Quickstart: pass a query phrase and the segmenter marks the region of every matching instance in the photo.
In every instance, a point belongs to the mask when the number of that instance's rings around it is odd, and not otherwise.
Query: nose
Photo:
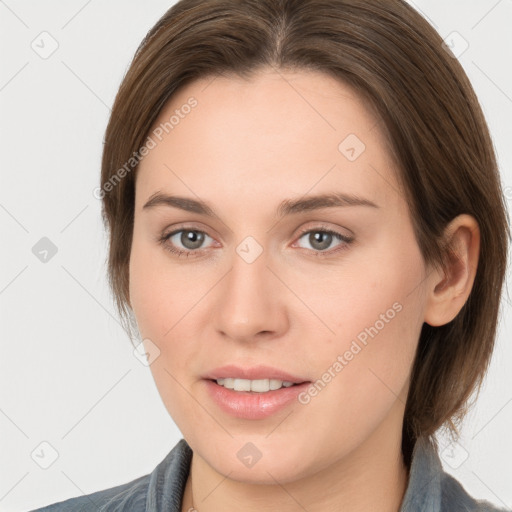
[[[285,302],[286,298],[286,291],[282,283],[276,278],[275,273],[268,266],[267,252],[263,252],[256,260],[249,263],[237,254],[234,254],[232,267],[220,284],[219,294],[216,296],[217,304],[215,321],[217,330],[223,337],[242,342],[249,342],[265,339],[269,340],[282,336],[289,327],[289,320]]]

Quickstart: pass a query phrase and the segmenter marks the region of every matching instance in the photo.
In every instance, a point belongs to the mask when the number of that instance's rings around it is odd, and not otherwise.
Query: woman
[[[181,0],[160,19],[143,41],[120,87],[106,133],[99,195],[110,236],[109,279],[129,335],[141,339],[161,398],[184,437],[153,472],[129,483],[56,504],[39,510],[170,510],[174,511],[263,510],[439,511],[500,509],[470,496],[456,480],[442,471],[434,434],[442,426],[453,429],[463,417],[469,396],[481,383],[492,352],[507,253],[508,224],[493,147],[482,111],[464,71],[436,32],[405,1],[345,0]]]

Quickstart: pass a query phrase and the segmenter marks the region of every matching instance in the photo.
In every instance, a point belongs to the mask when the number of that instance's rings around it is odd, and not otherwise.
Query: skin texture
[[[445,272],[426,266],[415,239],[409,212],[378,118],[352,88],[323,74],[309,71],[289,72],[264,69],[249,81],[229,76],[197,80],[176,93],[161,112],[155,126],[165,121],[192,96],[199,102],[143,159],[137,172],[134,233],[130,261],[130,303],[146,346],[156,345],[161,352],[150,367],[164,405],[194,452],[182,510],[194,507],[201,512],[228,510],[335,511],[341,506],[350,511],[398,511],[407,483],[407,472],[400,453],[401,429],[411,367],[423,321],[439,326],[454,318],[468,297],[476,270],[479,241],[478,226],[472,217],[460,215],[446,228],[458,251]],[[388,321],[308,404],[294,403],[266,419],[254,420],[237,419],[220,410],[207,393],[201,375],[224,364],[273,366],[314,382],[347,351],[360,332],[375,325],[383,313]],[[278,217],[275,210],[283,200],[334,192],[360,196],[375,203],[377,207],[356,205],[330,208]],[[164,206],[142,209],[156,191],[207,201],[218,215],[213,217]],[[180,228],[203,231],[207,236],[197,250],[184,245],[179,233],[162,245],[158,238]],[[320,230],[327,228],[354,239],[348,244],[334,237],[326,249],[301,229]],[[365,144],[365,150],[352,162],[338,146],[351,133]],[[241,463],[236,453],[249,441],[263,454],[251,469]],[[250,264],[235,249],[250,235],[263,252]],[[166,249],[173,246],[196,253],[179,257]],[[395,303],[395,316],[385,316]]]

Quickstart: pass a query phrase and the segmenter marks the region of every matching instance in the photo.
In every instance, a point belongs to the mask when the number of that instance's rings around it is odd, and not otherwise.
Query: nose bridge
[[[269,254],[259,243],[249,237],[238,245],[233,255],[231,269],[223,281],[223,289],[218,306],[217,329],[230,337],[247,340],[262,332],[277,334],[286,326],[286,313],[284,304],[280,302],[279,283],[266,265],[270,265]]]

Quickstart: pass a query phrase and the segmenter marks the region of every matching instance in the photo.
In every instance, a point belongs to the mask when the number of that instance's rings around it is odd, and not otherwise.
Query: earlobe
[[[458,216],[449,223],[445,231],[445,241],[447,249],[446,259],[443,268],[434,269],[427,280],[428,286],[424,321],[432,326],[440,326],[448,323],[455,318],[469,297],[476,275],[480,246],[480,233],[477,221],[471,215],[463,214]]]

